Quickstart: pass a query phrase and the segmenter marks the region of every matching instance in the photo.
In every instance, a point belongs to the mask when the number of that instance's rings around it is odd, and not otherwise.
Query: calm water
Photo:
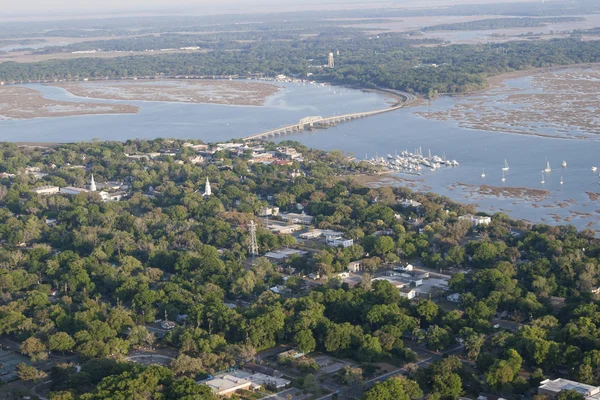
[[[346,123],[330,129],[284,136],[278,140],[296,140],[308,146],[325,150],[337,149],[353,153],[358,158],[382,156],[406,149],[411,151],[420,146],[425,154],[429,148],[435,154],[458,160],[460,167],[446,168],[433,172],[427,170],[419,177],[400,175],[422,190],[430,190],[461,202],[478,204],[482,211],[504,211],[515,217],[535,222],[556,223],[551,214],[560,215],[563,219],[560,223],[600,230],[600,202],[591,201],[586,192],[600,193],[599,176],[591,172],[592,165],[600,165],[600,140],[556,139],[464,129],[454,122],[426,120],[412,113],[428,109],[430,105],[392,112]],[[376,109],[386,106],[386,99],[380,95],[345,89],[287,84],[283,90],[268,100],[266,107],[248,107],[150,102],[127,102],[141,107],[140,113],[133,115],[109,115],[35,119],[24,121],[0,121],[0,140],[15,141],[72,141],[96,138],[111,140],[165,137],[192,138],[215,141],[244,136],[291,123],[310,115],[330,115]],[[521,187],[549,190],[551,194],[547,200],[540,202],[519,199],[481,196],[452,186],[459,182],[471,185],[485,184],[494,186]],[[52,99],[76,101],[104,101],[78,98],[59,88],[31,85]],[[451,107],[456,100],[448,97],[433,103],[433,109]],[[505,184],[501,182],[501,169],[506,158],[510,165]],[[547,159],[554,170],[545,175],[545,185],[540,182]],[[560,208],[557,203],[569,201],[568,207]],[[568,168],[561,168],[562,159],[568,162]],[[485,168],[486,178],[481,178],[481,170]],[[561,175],[565,181],[563,187],[559,183]],[[516,84],[527,84],[525,79]]]
[[[148,138],[167,137],[201,139],[205,141],[217,141],[243,137],[277,127],[294,123],[307,116],[329,116],[385,108],[388,104],[385,98],[377,94],[342,88],[321,87],[312,85],[302,86],[294,84],[284,84],[280,92],[269,98],[265,107],[215,105],[211,104],[189,104],[179,103],[127,101],[123,103],[138,105],[141,111],[136,114],[125,114],[97,115],[0,121],[0,140],[9,141],[28,141],[63,142],[89,140],[96,138],[107,140],[124,140],[132,138]],[[74,96],[62,88],[33,84],[28,86],[42,92],[46,98],[58,100],[96,102],[100,103],[113,101],[88,99]]]

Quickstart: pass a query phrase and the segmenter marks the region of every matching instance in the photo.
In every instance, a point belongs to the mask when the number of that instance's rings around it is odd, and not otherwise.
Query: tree
[[[58,332],[58,333],[51,335],[49,339],[49,349],[52,351],[58,351],[63,352],[69,351],[73,349],[75,345],[75,341],[73,339],[68,333],[64,332]]]
[[[180,354],[178,357],[171,362],[171,368],[177,376],[188,376],[192,377],[203,371],[204,368],[201,360],[197,358],[194,358],[184,354]]]
[[[28,366],[26,363],[21,363],[16,366],[18,376],[21,380],[26,381],[34,381],[43,379],[47,377],[47,373],[41,371],[36,368],[32,366]]]
[[[30,337],[21,344],[21,352],[31,357],[31,359],[34,363],[48,358],[48,351],[46,345],[40,340],[35,337]]]
[[[423,299],[419,300],[415,307],[415,310],[418,316],[428,322],[430,322],[437,316],[439,311],[438,307],[435,303],[430,300]]]
[[[375,241],[373,246],[373,250],[376,255],[383,257],[388,253],[392,252],[395,248],[395,244],[393,239],[388,236],[379,236]]]
[[[561,390],[557,396],[557,400],[584,400],[585,396],[582,394],[576,391],[576,390],[571,389],[569,390]]]
[[[319,384],[317,379],[314,374],[309,374],[304,377],[303,388],[308,391],[315,394],[318,394],[319,390]]]
[[[308,329],[304,329],[296,333],[294,340],[298,348],[301,352],[306,354],[312,352],[316,347],[316,342],[313,336],[312,331]]]
[[[384,382],[379,382],[366,391],[363,397],[363,400],[416,400],[422,397],[423,393],[416,382],[404,377],[393,377]]]
[[[452,334],[447,330],[436,325],[429,328],[426,334],[425,339],[425,343],[427,348],[431,350],[438,351],[442,350],[448,347],[454,343],[454,338]]]

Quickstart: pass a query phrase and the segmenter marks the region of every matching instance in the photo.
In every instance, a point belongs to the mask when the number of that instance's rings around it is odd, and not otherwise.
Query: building
[[[406,288],[407,287],[403,287],[399,289],[401,297],[406,298],[410,300],[416,297],[417,293],[414,289]]]
[[[591,293],[593,294],[597,294],[596,295],[600,294],[600,286],[596,286],[598,287],[594,287],[591,289]]]
[[[302,158],[302,153],[299,153],[296,149],[289,147],[284,147],[279,149],[278,150],[278,155],[283,158],[291,160],[300,159]]]
[[[330,68],[335,68],[334,52],[330,52],[328,58],[328,62],[327,67]]]
[[[281,371],[265,366],[250,362],[243,365],[243,369],[251,373],[255,374],[259,373],[273,377],[279,378],[283,377],[283,373]]]
[[[265,207],[261,209],[260,208],[258,215],[262,217],[271,216],[278,216],[279,214],[279,207]]]
[[[491,217],[485,216],[477,216],[468,214],[468,215],[461,216],[457,219],[462,220],[466,220],[471,222],[474,226],[485,225],[489,225],[491,222]]]
[[[327,240],[327,244],[331,246],[336,247],[342,246],[343,248],[352,247],[354,243],[353,239],[346,239],[338,237]]]
[[[91,176],[90,186],[89,184],[89,190],[93,192],[97,191],[97,189],[93,174]]]
[[[119,201],[123,199],[123,198],[127,196],[127,193],[122,191],[116,192],[106,192],[102,191],[100,192],[99,192],[101,199],[106,202],[107,201]]]
[[[344,279],[349,278],[350,274],[349,272],[341,272],[337,274],[337,277],[341,279]]]
[[[203,196],[203,197],[207,197],[212,195],[211,185],[210,184],[209,179],[207,176],[205,186],[205,190]]]
[[[413,270],[414,268],[412,264],[408,264],[406,265],[400,265],[394,268],[395,271],[408,272],[414,271]]]
[[[278,234],[291,234],[298,231],[302,230],[304,228],[300,225],[296,224],[292,224],[290,225],[269,225],[268,227],[273,233]]]
[[[414,208],[418,208],[421,207],[422,204],[419,202],[415,201],[411,199],[403,199],[400,203],[401,206],[405,208],[410,208],[410,207]]]
[[[42,186],[32,189],[31,191],[39,195],[49,195],[59,193],[60,190],[58,186]]]
[[[309,215],[304,214],[292,213],[284,213],[279,215],[280,219],[284,221],[296,224],[306,225],[310,225],[314,221],[314,217]]]
[[[288,259],[294,255],[302,256],[308,253],[300,250],[290,249],[285,249],[277,251],[265,253],[265,257],[271,261],[277,263],[281,263]]]
[[[314,229],[307,232],[305,232],[299,235],[300,238],[303,239],[316,239],[322,236],[322,231],[318,229]]]
[[[541,395],[546,395],[554,399],[556,399],[561,391],[566,390],[573,390],[584,396],[588,400],[595,400],[600,399],[600,387],[585,384],[565,379],[560,378],[553,380],[547,379],[541,382],[537,393]]]
[[[454,293],[449,295],[445,298],[449,301],[455,303],[459,303],[460,299],[460,294],[458,293]]]
[[[352,261],[354,262],[350,262],[347,267],[348,272],[355,273],[356,273],[360,271],[362,267],[362,265],[361,261]]]
[[[237,391],[240,390],[250,390],[254,384],[250,380],[243,378],[238,378],[231,375],[224,375],[224,376],[207,381],[205,384],[210,387],[214,394],[220,396],[229,397]]]
[[[88,193],[89,191],[88,189],[72,187],[63,187],[59,189],[60,194],[73,195],[78,195],[82,193]]]

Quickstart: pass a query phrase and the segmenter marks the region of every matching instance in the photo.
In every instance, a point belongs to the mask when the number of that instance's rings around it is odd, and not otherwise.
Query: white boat
[[[551,172],[551,169],[549,161],[547,161],[547,164],[545,170],[544,168],[544,172]]]
[[[545,179],[543,174],[542,173],[541,183],[544,184],[545,183]]]
[[[502,171],[507,171],[509,170],[509,166],[506,159],[505,158],[504,168],[503,166]]]
[[[563,178],[561,175],[560,184],[561,185],[563,185],[564,181],[563,182]]]
[[[485,178],[486,175],[484,169],[482,171],[481,177],[484,178]]]
[[[504,182],[505,182],[506,178],[505,180],[504,170],[504,168],[502,172],[502,177],[501,181]]]
[[[567,167],[567,163],[566,160],[563,160],[562,165],[563,168],[566,168]]]
[[[592,167],[592,172],[596,172],[597,171],[597,167],[595,166]]]

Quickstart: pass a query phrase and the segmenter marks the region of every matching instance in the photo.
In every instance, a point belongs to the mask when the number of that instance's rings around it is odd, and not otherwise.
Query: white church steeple
[[[89,190],[93,192],[97,191],[97,189],[93,174],[92,174],[90,183]]]
[[[211,186],[208,177],[206,178],[205,191],[203,195],[203,196],[207,197],[212,195]]]

